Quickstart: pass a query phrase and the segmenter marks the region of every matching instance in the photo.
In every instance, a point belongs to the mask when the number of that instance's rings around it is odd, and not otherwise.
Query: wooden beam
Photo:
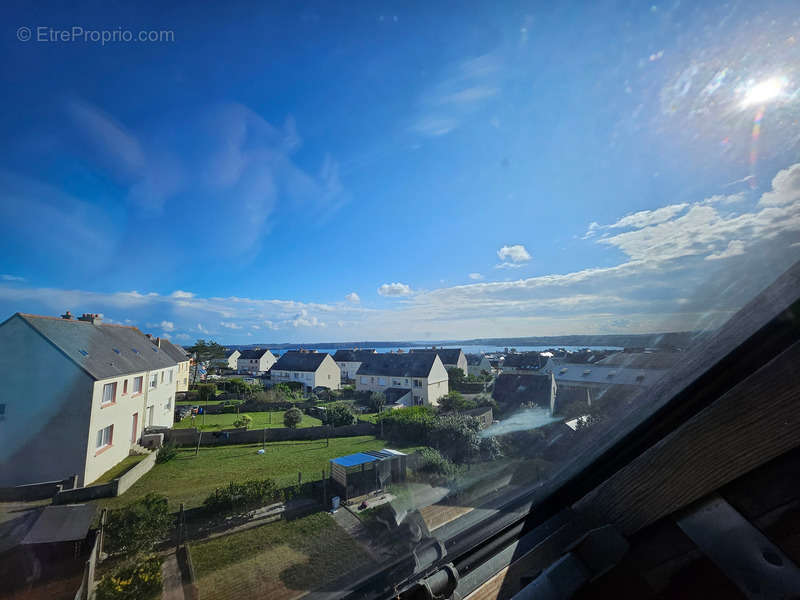
[[[634,460],[576,503],[573,508],[591,522],[600,524],[611,523],[628,536],[649,524],[710,493],[725,484],[800,444],[800,388],[797,384],[797,366],[800,362],[800,342],[796,342],[780,354]]]

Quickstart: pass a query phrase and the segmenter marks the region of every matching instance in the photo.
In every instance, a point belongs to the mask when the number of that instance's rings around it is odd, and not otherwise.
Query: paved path
[[[162,579],[163,583],[162,600],[184,600],[184,594],[181,574],[177,559],[176,553],[173,551],[166,556],[162,564]]]

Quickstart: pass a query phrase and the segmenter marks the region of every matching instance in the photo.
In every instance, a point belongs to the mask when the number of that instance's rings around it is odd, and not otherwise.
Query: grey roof
[[[360,362],[376,353],[376,349],[340,349],[333,355],[333,359],[337,362]]]
[[[462,352],[461,348],[451,349],[450,348],[444,349],[412,348],[409,353],[434,353],[438,354],[443,364],[457,364]]]
[[[466,354],[467,364],[475,366],[480,365],[483,361],[486,355],[478,354]]]
[[[590,364],[559,363],[551,360],[547,365],[547,371],[552,370],[557,383],[576,383],[580,382],[587,383],[613,385],[636,385],[647,386],[651,385],[666,374],[669,370],[651,369],[641,369]]]
[[[315,372],[328,354],[324,353],[301,351],[286,351],[277,361],[272,367],[272,370],[278,370],[308,372]]]
[[[28,324],[93,378],[99,380],[139,372],[176,366],[176,361],[156,346],[135,327],[106,324],[97,325],[84,321],[17,313],[12,318],[18,317]]]
[[[428,377],[437,355],[437,352],[418,352],[414,353],[376,353],[362,362],[356,374],[361,375],[392,376],[397,377]]]
[[[168,340],[164,338],[160,338],[160,348],[176,362],[185,362],[190,360],[189,354],[182,348],[172,343]]]
[[[22,544],[54,543],[82,540],[86,537],[90,526],[96,514],[96,506],[92,504],[46,506],[23,540]]]
[[[548,407],[550,401],[551,385],[550,375],[538,374],[503,374],[498,376],[495,381],[493,395],[494,399],[501,403],[507,403],[534,402]]]
[[[541,356],[539,352],[524,352],[520,353],[514,353],[505,355],[505,358],[502,364],[503,368],[514,367],[512,368],[537,370],[541,368],[546,364],[548,359]]]
[[[249,350],[245,350],[241,352],[238,358],[245,359],[259,359],[265,355],[270,350],[266,349],[251,349]]]
[[[383,391],[387,404],[397,404],[404,397],[410,394],[412,390],[402,388],[390,387]]]
[[[231,349],[227,350],[225,355],[224,358],[230,358],[231,356],[240,351],[237,349]]]

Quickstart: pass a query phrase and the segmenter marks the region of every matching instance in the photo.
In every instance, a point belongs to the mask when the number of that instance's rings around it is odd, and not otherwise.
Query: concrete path
[[[176,553],[173,551],[166,555],[162,564],[162,579],[163,585],[162,600],[185,600],[184,595],[183,584],[180,570],[177,559]]]

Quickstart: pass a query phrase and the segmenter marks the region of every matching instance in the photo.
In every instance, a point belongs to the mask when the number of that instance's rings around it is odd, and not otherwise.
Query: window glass
[[[142,457],[129,455],[136,428],[163,435],[168,449],[142,478],[117,497],[92,499],[113,511],[160,493],[174,524],[183,505],[198,598],[285,597],[344,592],[374,569],[412,563],[407,553],[435,540],[449,551],[458,532],[498,516],[498,504],[550,485],[584,453],[616,436],[637,411],[654,411],[653,387],[686,364],[689,354],[800,259],[800,12],[791,2],[543,2],[393,3],[307,2],[187,3],[169,11],[152,2],[0,2],[3,29],[0,112],[0,398],[14,418],[0,424],[0,446],[8,456],[25,456],[0,470],[3,489],[78,476],[81,487],[112,479]],[[52,573],[80,583],[92,544],[80,544],[71,566],[29,564],[19,572],[43,574],[25,593],[47,598]],[[110,550],[95,578],[127,582],[123,567],[154,555],[173,576],[174,553],[150,546],[140,553]],[[251,357],[270,347],[278,360],[264,378],[253,377],[264,362]],[[110,447],[115,427],[120,442],[112,452],[72,452],[64,448]],[[272,521],[280,502],[307,515]],[[340,370],[326,359],[341,351]]]

